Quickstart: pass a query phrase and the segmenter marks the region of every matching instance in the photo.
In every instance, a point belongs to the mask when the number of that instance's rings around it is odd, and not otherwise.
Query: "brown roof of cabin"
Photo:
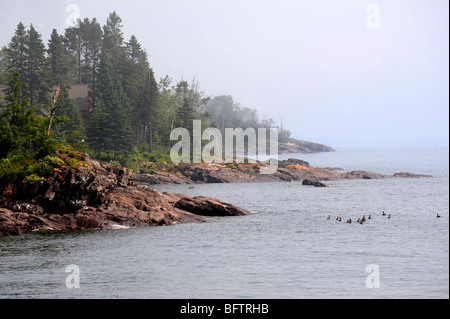
[[[70,86],[69,93],[69,97],[73,100],[74,100],[78,107],[80,111],[89,111],[88,88],[88,86],[84,84],[75,84]],[[5,95],[4,90],[8,88],[8,86],[4,85],[0,85],[0,101],[5,99]],[[58,87],[54,87],[53,86],[52,91],[53,93],[57,88]]]
[[[75,101],[75,102],[78,106],[80,111],[88,111],[89,109],[88,90],[88,86],[86,85],[81,84],[77,85],[71,85],[71,87],[69,90],[69,97]]]

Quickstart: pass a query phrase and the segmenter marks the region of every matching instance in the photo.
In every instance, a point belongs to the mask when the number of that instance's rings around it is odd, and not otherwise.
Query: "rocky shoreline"
[[[387,175],[361,170],[357,170],[346,172],[339,168],[333,167],[328,168],[312,167],[308,162],[297,159],[287,159],[289,160],[279,161],[277,171],[273,174],[260,174],[260,167],[267,165],[263,163],[249,164],[174,164],[170,164],[160,167],[160,170],[151,174],[143,174],[137,173],[133,175],[133,180],[139,184],[191,184],[214,183],[236,183],[259,182],[275,182],[310,181],[303,184],[319,187],[326,186],[319,181],[328,181],[348,179],[370,179],[431,177],[433,176],[403,172]]]
[[[148,186],[154,184],[236,183],[255,182],[280,182],[301,181],[304,186],[325,187],[324,181],[351,179],[414,178],[432,176],[401,172],[391,176],[360,170],[347,172],[335,167],[327,168],[311,167],[308,162],[296,159],[279,161],[277,173],[265,175],[258,172],[265,163],[243,164],[167,164],[160,166],[160,170],[152,174],[139,174],[125,168],[119,168],[111,164],[91,159],[86,153],[76,153],[81,165],[75,168],[65,166],[55,169],[39,182],[32,184],[21,183],[9,184],[0,184],[0,236],[16,235],[36,231],[69,231],[95,229],[111,229],[165,225],[171,225],[179,223],[201,223],[208,222],[207,216],[240,216],[248,214],[246,210],[213,198],[198,196],[194,197],[158,191]]]
[[[179,223],[201,223],[208,222],[207,216],[241,216],[247,214],[246,210],[213,198],[198,196],[192,197],[181,194],[161,193],[145,185],[136,185],[132,180],[132,172],[127,169],[121,169],[110,164],[90,159],[88,155],[79,152],[78,156],[82,164],[73,169],[67,166],[55,169],[45,178],[33,185],[22,183],[0,185],[0,236],[17,235],[34,231],[66,231],[96,229],[110,229],[164,225],[171,225]]]
[[[279,154],[290,153],[303,153],[303,154],[323,152],[335,152],[335,149],[329,146],[322,144],[306,141],[293,139],[291,142],[285,143],[278,143],[278,148]]]

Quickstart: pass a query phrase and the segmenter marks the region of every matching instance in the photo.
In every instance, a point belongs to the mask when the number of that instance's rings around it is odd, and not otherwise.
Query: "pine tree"
[[[86,52],[90,62],[90,69],[86,71],[86,82],[90,87],[90,104],[93,109],[95,108],[98,96],[99,95],[97,87],[97,70],[100,60],[100,56],[102,45],[102,39],[103,33],[100,25],[94,17],[88,27],[85,35],[88,39],[87,44],[87,48]]]
[[[81,30],[80,26],[81,22],[79,19],[78,22],[75,26],[66,28],[64,38],[64,45],[66,49],[70,56],[69,66],[71,71],[71,82],[81,84],[82,82],[81,78],[82,70],[81,71],[82,63],[82,55],[83,51],[82,46]]]
[[[8,50],[6,46],[3,46],[0,50],[0,84],[6,84],[7,82],[8,77],[7,64],[7,50]]]
[[[15,33],[10,42],[8,46],[5,50],[4,62],[5,66],[4,67],[7,74],[16,72],[19,74],[25,74],[25,66],[27,55],[27,36],[25,27],[21,21],[17,26]],[[20,93],[20,98],[24,98],[21,88]],[[21,87],[24,85],[21,81]]]
[[[110,57],[102,52],[102,54],[99,70],[99,89],[101,93],[98,105],[95,110],[89,126],[88,133],[89,143],[94,150],[99,154],[103,152],[107,154],[106,159],[111,159],[119,161],[124,164],[126,159],[132,150],[133,144],[133,133],[130,118],[130,113],[131,109],[129,100],[124,92],[120,82],[114,75],[116,74],[113,68]]]
[[[203,97],[203,93],[198,90],[198,83],[192,81],[190,86],[187,81],[181,80],[177,85],[175,89],[176,98],[178,102],[178,107],[176,111],[176,117],[175,124],[180,127],[190,130],[192,129],[193,121],[195,118],[199,119],[203,118],[202,111],[209,99]]]
[[[29,31],[27,31],[22,23],[19,23],[12,39],[6,51],[7,55],[6,68],[9,72],[19,72],[22,82],[22,97],[28,100],[32,106],[39,108],[45,106],[49,100],[48,69],[45,56],[46,50],[41,36],[31,24]]]
[[[145,142],[148,142],[148,151],[151,153],[153,149],[153,135],[155,120],[156,109],[158,105],[158,86],[154,77],[153,70],[150,68],[146,52],[141,46],[134,34],[126,44],[127,61],[130,66],[126,69],[127,73],[123,75],[124,77],[124,90],[130,98],[132,110],[132,124],[135,131],[137,147],[141,149]]]
[[[82,119],[78,107],[74,101],[70,99],[69,94],[69,90],[66,85],[62,85],[59,96],[57,102],[57,108],[55,114],[56,118],[66,117],[65,121],[63,121],[55,125],[54,133],[61,142],[66,142],[73,145],[81,145],[83,137]]]
[[[24,72],[27,53],[27,36],[25,27],[21,21],[17,26],[14,36],[12,38],[6,51],[7,66],[7,70],[11,72],[15,71],[21,74]]]
[[[115,59],[119,58],[124,55],[124,50],[123,43],[124,39],[122,29],[122,20],[115,11],[110,14],[107,20],[106,24],[103,28],[103,51],[108,54],[110,58],[115,58]]]
[[[47,52],[49,61],[50,73],[50,84],[59,86],[63,84],[69,82],[68,75],[69,70],[68,59],[68,54],[63,44],[64,38],[63,36],[59,35],[56,29],[53,29],[48,44],[48,48]]]
[[[25,65],[25,71],[22,75],[25,90],[30,102],[31,106],[42,107],[46,107],[50,99],[49,92],[48,75],[47,60],[45,54],[47,53],[41,36],[31,24],[27,34],[28,43],[27,47],[27,57]]]
[[[104,103],[100,100],[93,112],[87,129],[88,143],[90,149],[93,153],[94,157],[102,159],[102,151],[106,150],[110,148],[110,140],[111,132],[109,128],[109,118]]]
[[[143,91],[143,104],[141,109],[142,119],[144,119],[144,132],[148,132],[148,139],[149,148],[148,150],[151,154],[153,150],[153,146],[154,138],[153,140],[154,128],[157,121],[156,116],[158,112],[157,108],[159,95],[158,86],[155,80],[153,70],[149,68],[145,83]]]

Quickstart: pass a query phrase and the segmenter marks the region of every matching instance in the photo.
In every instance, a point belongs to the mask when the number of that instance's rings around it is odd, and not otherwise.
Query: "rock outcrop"
[[[333,152],[336,150],[331,147],[326,145],[307,141],[299,140],[294,140],[294,138],[291,142],[287,143],[278,143],[279,154],[286,153],[306,153],[329,152]]]
[[[63,167],[55,169],[40,182],[30,185],[23,183],[0,185],[0,236],[21,234],[25,232],[52,230],[61,231],[95,229],[113,229],[118,228],[176,224],[180,223],[195,222],[199,223],[209,221],[203,216],[238,216],[247,214],[245,210],[213,198],[201,197],[192,197],[180,194],[161,193],[145,185],[134,185],[131,171],[127,169],[122,169],[110,164],[90,159],[86,154],[79,153],[78,157],[81,163],[77,168]]]
[[[152,174],[134,174],[133,179],[136,183],[147,184],[182,184],[205,183],[232,183],[298,181],[309,180],[313,182],[338,180],[347,179],[379,179],[397,177],[430,177],[432,176],[407,173],[397,173],[393,175],[387,175],[361,170],[345,171],[339,168],[329,168],[311,167],[308,162],[294,159],[287,159],[289,160],[279,161],[277,171],[273,174],[260,174],[260,167],[268,165],[264,163],[248,164],[193,164],[189,163],[185,164],[168,164],[159,171]]]
[[[302,182],[302,185],[308,186],[321,187],[326,187],[326,185],[318,181],[313,181],[306,179],[305,178]]]

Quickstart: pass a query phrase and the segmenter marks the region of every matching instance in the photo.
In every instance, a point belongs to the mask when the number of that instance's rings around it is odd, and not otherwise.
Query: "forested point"
[[[175,81],[167,76],[157,81],[147,53],[134,35],[126,41],[123,34],[121,18],[114,11],[109,16],[104,26],[100,25],[96,18],[79,20],[76,26],[66,28],[62,35],[54,28],[46,47],[41,35],[31,24],[28,29],[20,21],[10,42],[0,50],[0,83],[5,88],[0,94],[0,116],[1,136],[0,165],[3,171],[14,172],[23,177],[41,173],[57,161],[52,157],[57,150],[75,150],[87,152],[91,157],[143,172],[151,172],[156,162],[170,161],[169,151],[174,142],[170,140],[170,131],[178,126],[191,130],[194,118],[202,121],[202,127],[217,127],[224,133],[224,128],[264,128],[277,127],[273,119],[260,119],[255,109],[240,106],[231,96],[207,96],[200,90],[198,82],[182,80]],[[78,106],[68,95],[72,85],[87,84],[89,112],[88,121],[83,122]],[[279,142],[289,142],[291,133],[280,126]],[[35,160],[27,164],[25,160],[26,154]],[[23,163],[14,167],[13,163]]]

